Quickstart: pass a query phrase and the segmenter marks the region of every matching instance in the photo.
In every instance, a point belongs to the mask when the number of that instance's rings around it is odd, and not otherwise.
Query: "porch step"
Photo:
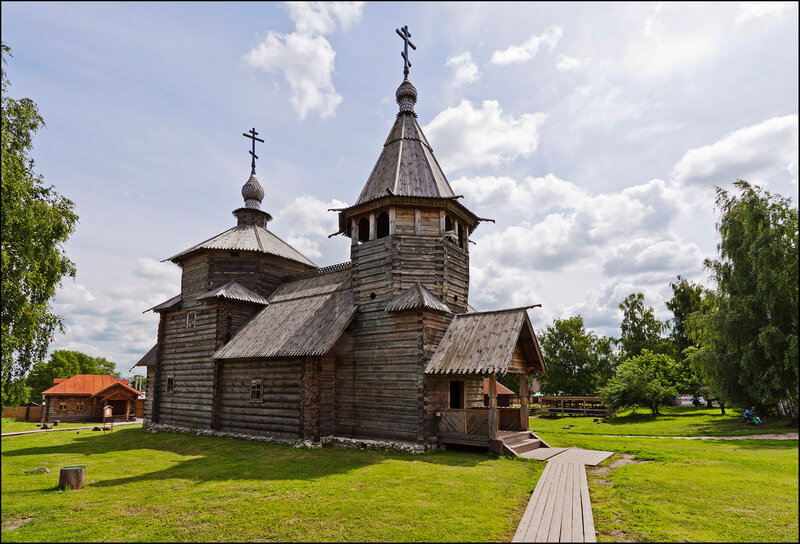
[[[550,447],[534,434],[534,433],[527,431],[521,431],[517,432],[503,432],[500,437],[503,441],[503,451],[508,454],[516,456],[523,456],[528,452],[542,448]]]

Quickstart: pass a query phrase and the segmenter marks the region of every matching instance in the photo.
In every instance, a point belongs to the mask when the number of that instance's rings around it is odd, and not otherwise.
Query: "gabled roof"
[[[213,298],[224,298],[229,300],[233,300],[247,302],[264,305],[267,304],[267,299],[234,281],[232,281],[220,287],[214,289],[196,297],[197,300]]]
[[[246,251],[255,251],[278,256],[316,267],[314,263],[291,246],[263,227],[256,225],[243,225],[232,228],[166,259],[178,263],[191,253],[205,249],[212,249]]]
[[[55,380],[56,384],[42,393],[44,395],[80,395],[93,396],[113,386],[118,385],[139,395],[143,394],[142,393],[128,386],[128,380],[121,380],[109,375],[92,375],[78,374],[67,379]]]
[[[351,282],[351,268],[332,267],[328,269],[322,269],[301,274],[299,279],[282,284],[268,300],[268,305],[255,316],[225,345],[214,354],[213,358],[218,360],[252,358],[315,356],[327,353],[354,317],[357,307],[354,303]]]
[[[453,313],[448,307],[419,282],[417,282],[403,292],[398,295],[387,304],[385,311],[389,312],[409,310],[419,308],[423,308],[446,313]]]
[[[516,393],[502,384],[496,381],[496,395],[516,395]],[[489,395],[489,378],[483,378],[483,391],[484,395]]]
[[[401,196],[451,198],[455,195],[433,154],[433,151],[413,114],[400,114],[392,127],[379,157],[358,199],[354,205],[358,205],[390,194]]]
[[[514,350],[521,338],[530,345],[525,349],[531,363],[537,364],[544,371],[545,365],[525,307],[506,310],[458,314],[450,324],[426,368],[425,373],[434,374],[488,374],[492,373],[505,374],[508,370]]]

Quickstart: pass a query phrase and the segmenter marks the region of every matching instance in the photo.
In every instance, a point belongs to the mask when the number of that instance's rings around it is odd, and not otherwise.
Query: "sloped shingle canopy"
[[[267,299],[260,295],[234,281],[232,281],[220,287],[207,292],[197,297],[197,300],[216,298],[222,298],[232,300],[247,302],[264,305],[267,304]]]
[[[398,295],[388,303],[385,311],[390,312],[407,310],[421,308],[448,313],[453,313],[447,306],[428,290],[419,282],[418,282]]]
[[[268,300],[268,306],[255,316],[224,346],[215,353],[213,358],[218,360],[252,358],[318,356],[327,353],[351,321],[358,307],[354,304],[351,283],[351,270],[349,266],[343,269],[335,266],[331,272],[321,268],[319,273],[304,274],[298,279],[282,284]]]
[[[200,243],[165,260],[179,263],[187,256],[196,251],[204,249],[213,249],[247,251],[253,251],[271,254],[315,267],[314,263],[291,246],[269,231],[257,225],[247,225],[245,226],[237,226]]]
[[[509,369],[515,349],[520,344],[529,372],[542,371],[546,368],[531,324],[525,308],[517,308],[507,310],[459,314],[452,321],[425,370],[426,374],[505,374]]]
[[[388,136],[381,153],[359,197],[354,206],[386,196],[387,189],[397,196],[453,198],[455,196],[441,168],[435,158],[432,150],[413,114],[399,114]]]
[[[143,312],[152,311],[157,312],[178,307],[182,304],[182,298],[181,294],[179,294],[155,306],[148,309]]]
[[[137,367],[148,367],[155,366],[158,344],[156,343],[136,364],[131,367],[130,371]]]

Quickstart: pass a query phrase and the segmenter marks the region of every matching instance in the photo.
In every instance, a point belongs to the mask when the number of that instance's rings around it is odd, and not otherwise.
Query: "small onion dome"
[[[404,79],[396,91],[396,98],[397,102],[400,107],[400,113],[414,113],[414,105],[417,100],[417,90],[410,82],[408,79]]]
[[[244,199],[246,208],[259,209],[265,193],[258,180],[254,172],[253,172],[242,188],[242,195]]]

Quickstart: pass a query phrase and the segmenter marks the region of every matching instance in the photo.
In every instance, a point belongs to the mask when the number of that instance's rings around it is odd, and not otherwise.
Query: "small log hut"
[[[160,315],[157,342],[139,364],[147,368],[146,424],[164,429],[204,429],[288,439],[318,440],[325,436],[411,442],[430,447],[445,442],[485,445],[502,430],[528,430],[528,408],[497,408],[496,375],[505,373],[540,374],[546,369],[526,308],[474,313],[469,305],[469,237],[483,220],[458,200],[439,165],[414,113],[418,90],[405,78],[395,93],[399,111],[372,172],[354,204],[339,210],[339,234],[350,238],[350,261],[321,268],[266,228],[271,216],[260,209],[264,193],[251,162],[251,173],[242,190],[245,206],[234,211],[236,226],[167,259],[182,268],[181,293],[150,309]],[[489,408],[484,408],[483,377],[489,379]]]
[[[79,374],[66,379],[55,378],[53,387],[43,391],[44,402],[42,422],[62,421],[67,422],[96,422],[103,421],[103,407],[110,405],[113,410],[113,421],[127,421],[136,416],[138,398],[142,393],[128,385],[128,380],[122,380],[109,375],[91,375]]]

